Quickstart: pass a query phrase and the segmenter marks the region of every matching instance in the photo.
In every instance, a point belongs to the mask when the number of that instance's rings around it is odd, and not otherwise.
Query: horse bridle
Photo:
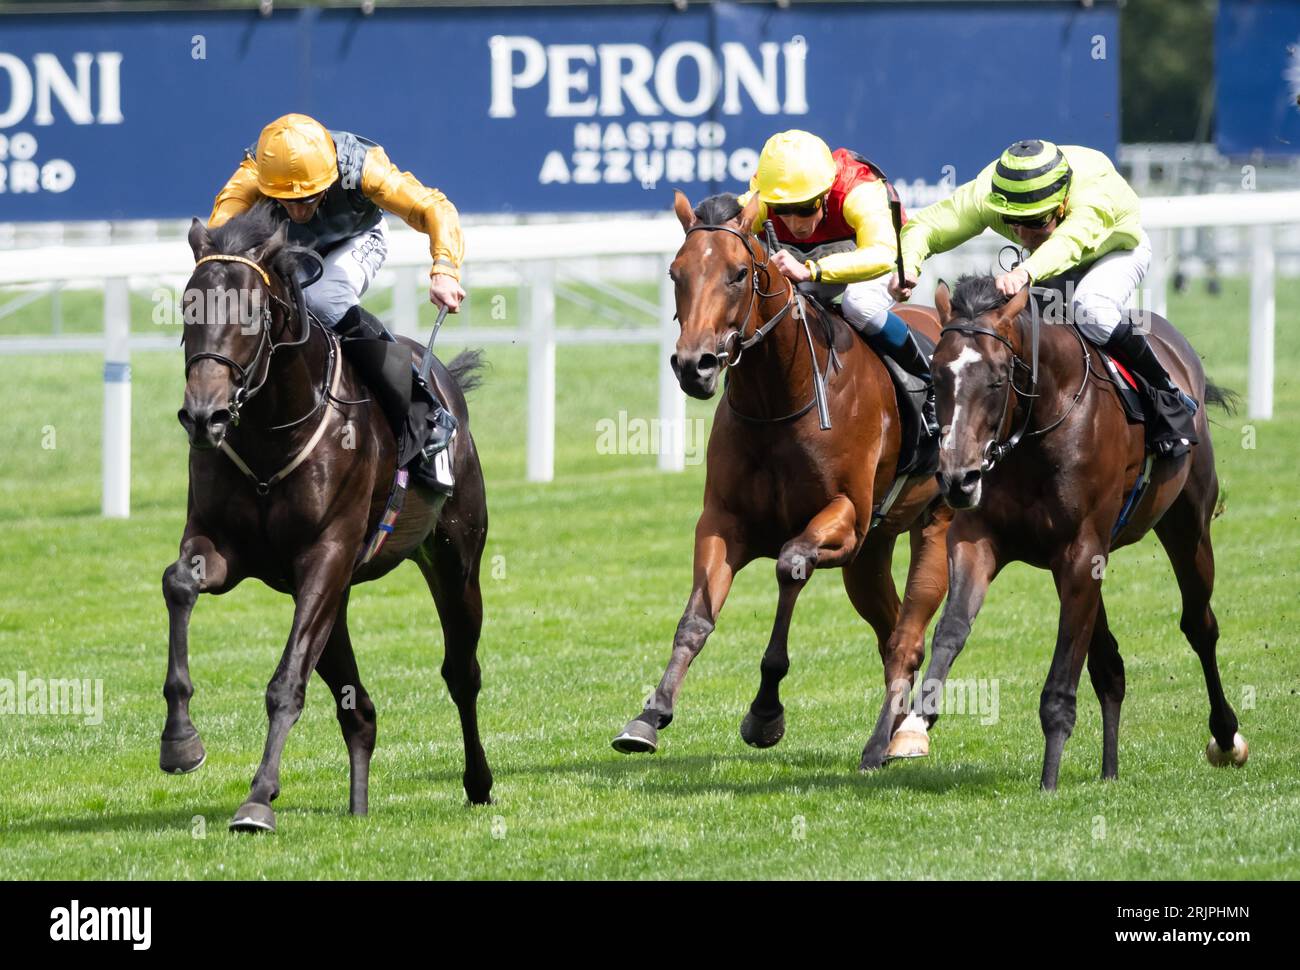
[[[757,300],[777,296],[779,291],[762,292],[759,282],[759,269],[770,277],[771,250],[765,251],[766,259],[759,263],[748,234],[726,225],[696,225],[686,231],[687,236],[696,231],[724,231],[740,239],[750,259],[750,297],[739,325],[729,330],[722,340],[717,355],[722,368],[736,367],[744,351],[758,344],[784,319],[794,311],[793,315],[802,322],[812,363],[814,388],[811,400],[796,411],[773,418],[756,417],[744,414],[734,407],[728,390],[726,397],[728,405],[734,414],[743,421],[760,424],[785,422],[801,417],[814,407],[818,407],[820,427],[828,431],[831,425],[826,399],[826,374],[831,366],[840,367],[832,343],[825,371],[818,362],[811,333],[805,300],[792,283],[786,285],[787,300],[781,309],[747,336],[744,332]],[[770,240],[774,240],[770,221],[767,225]]]
[[[228,407],[231,414],[231,426],[238,426],[240,411],[264,386],[269,376],[271,361],[276,351],[304,345],[310,339],[311,325],[301,287],[296,288],[297,306],[291,305],[274,292],[269,272],[255,260],[232,254],[211,254],[196,260],[196,268],[206,262],[233,262],[249,266],[260,276],[272,301],[278,303],[290,317],[296,313],[300,322],[300,337],[276,344],[271,336],[273,317],[270,302],[263,302],[258,343],[252,359],[247,365],[241,365],[230,357],[214,351],[203,351],[187,357],[185,364],[185,374],[187,381],[192,366],[200,360],[211,359],[228,367],[236,379],[236,387]],[[301,419],[269,430],[280,430],[303,422],[321,406],[318,400],[316,407]],[[262,363],[262,375],[255,385],[249,386],[249,376],[255,372]]]
[[[756,301],[760,298],[766,299],[778,295],[778,291],[766,292],[760,290],[758,270],[766,272],[771,260],[769,255],[760,265],[746,233],[725,225],[697,225],[687,230],[686,235],[699,231],[724,231],[740,239],[750,259],[750,270],[751,282],[750,297],[739,325],[729,330],[722,340],[718,355],[720,363],[724,368],[737,365],[743,352],[761,342],[766,336],[791,310],[796,304],[796,294],[793,286],[787,286],[787,302],[774,316],[757,328],[747,338],[744,333]],[[730,356],[734,340],[735,356]]]
[[[982,471],[987,472],[1003,459],[1026,437],[1042,436],[1059,426],[1068,416],[1086,391],[1091,369],[1091,356],[1086,343],[1076,326],[1070,326],[1080,344],[1084,360],[1084,373],[1082,381],[1070,404],[1058,418],[1046,427],[1029,431],[1034,401],[1041,396],[1038,388],[1040,317],[1035,295],[1045,294],[1048,290],[1038,287],[1029,287],[1029,303],[1031,310],[1031,364],[1025,364],[1009,339],[991,329],[973,324],[944,326],[939,336],[950,332],[971,336],[989,336],[1005,345],[1011,354],[1011,360],[1004,378],[1008,387],[1002,415],[997,426],[1000,431],[1006,425],[1013,395],[1020,396],[1028,401],[1023,422],[1011,435],[1002,441],[992,438],[985,445],[982,456]],[[1015,375],[1017,366],[1030,373],[1030,387],[1028,391],[1021,390],[1015,383]]]

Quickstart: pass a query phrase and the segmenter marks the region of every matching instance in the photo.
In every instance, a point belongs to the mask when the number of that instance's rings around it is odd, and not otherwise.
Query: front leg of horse
[[[1047,791],[1056,790],[1063,747],[1075,725],[1078,684],[1091,640],[1101,598],[1101,580],[1097,574],[1097,565],[1105,560],[1106,547],[1096,536],[1090,536],[1073,542],[1052,569],[1061,603],[1057,640],[1052,662],[1040,700],[1040,721],[1045,738],[1045,753],[1040,787]]]
[[[760,748],[772,747],[782,739],[785,730],[784,709],[779,698],[779,684],[789,671],[788,635],[793,612],[798,596],[810,578],[814,569],[840,566],[850,559],[857,546],[855,506],[846,497],[840,496],[819,513],[802,533],[784,545],[777,560],[776,573],[779,589],[777,610],[769,642],[760,665],[761,680],[757,693],[739,728],[742,738],[749,745]]]
[[[733,524],[720,522],[706,513],[697,525],[693,589],[676,631],[669,663],[657,688],[648,700],[642,713],[628,723],[612,742],[614,748],[623,753],[655,753],[658,748],[658,731],[672,722],[675,701],[689,665],[699,653],[713,629],[736,572],[747,559]]]
[[[943,701],[945,682],[952,665],[966,643],[989,586],[1001,566],[991,541],[963,525],[969,525],[961,516],[957,516],[947,536],[948,598],[932,639],[931,656],[923,681],[913,696],[912,710],[897,728],[886,752],[886,758],[912,757],[929,751],[929,731],[937,721]]]
[[[275,816],[270,804],[279,794],[280,761],[288,733],[302,713],[308,681],[327,644],[350,578],[351,558],[338,551],[352,546],[340,543],[323,553],[314,548],[295,563],[295,611],[293,624],[283,656],[267,688],[266,701],[269,725],[263,757],[253,780],[249,796],[236,812],[229,827],[237,831],[275,831]]]
[[[206,753],[199,735],[191,720],[188,707],[193,691],[188,665],[188,629],[193,608],[200,592],[221,592],[233,585],[228,561],[207,537],[194,535],[187,529],[180,556],[163,574],[162,586],[169,617],[169,640],[168,667],[163,691],[167,704],[167,717],[162,734],[159,765],[164,772],[179,774],[197,770],[206,759]]]
[[[860,770],[879,768],[889,760],[923,757],[929,754],[928,732],[913,730],[900,735],[899,726],[906,722],[908,704],[916,674],[924,658],[924,638],[926,629],[948,590],[946,535],[953,514],[945,505],[936,510],[928,522],[915,524],[910,531],[910,564],[901,612],[897,622],[882,650],[885,685],[885,696],[875,727],[862,752]]]

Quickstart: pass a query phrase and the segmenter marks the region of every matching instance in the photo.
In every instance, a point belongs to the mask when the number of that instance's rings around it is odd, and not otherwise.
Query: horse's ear
[[[736,221],[742,230],[747,230],[752,227],[762,204],[757,192],[753,192],[748,201],[737,217]]]
[[[941,326],[946,326],[952,317],[952,311],[949,287],[945,281],[940,280],[936,286],[935,295],[935,305],[938,312]]]
[[[275,232],[252,253],[251,257],[253,261],[263,266],[268,266],[273,264],[276,256],[288,241],[288,222],[281,222]]]
[[[689,231],[695,224],[697,220],[692,207],[689,201],[682,191],[674,189],[674,211],[684,230]]]
[[[214,251],[214,246],[206,227],[196,216],[194,217],[187,237],[196,261]]]
[[[1030,287],[1026,285],[1012,297],[1005,305],[1000,315],[1000,321],[1009,324],[1015,320],[1026,308],[1031,294]]]

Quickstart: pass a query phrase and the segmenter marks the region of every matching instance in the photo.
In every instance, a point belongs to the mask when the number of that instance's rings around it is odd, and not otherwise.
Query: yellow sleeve
[[[257,171],[255,159],[246,157],[216,197],[213,209],[208,221],[209,229],[221,226],[235,216],[253,207],[262,197],[257,185]]]
[[[843,213],[845,220],[855,233],[857,249],[851,252],[837,253],[816,260],[816,266],[810,266],[815,276],[817,268],[821,269],[821,283],[850,283],[873,279],[888,273],[894,268],[897,250],[894,230],[885,183],[877,180],[858,184],[844,200]]]
[[[425,186],[409,172],[401,172],[389,159],[382,147],[376,146],[368,150],[362,172],[361,188],[364,194],[382,208],[398,216],[411,227],[428,235],[433,263],[430,276],[444,274],[458,280],[464,256],[464,244],[457,210],[440,190]]]

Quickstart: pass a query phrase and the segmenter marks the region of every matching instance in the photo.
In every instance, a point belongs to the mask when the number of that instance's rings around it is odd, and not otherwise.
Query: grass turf
[[[1204,760],[1207,706],[1199,664],[1178,630],[1179,596],[1165,557],[1153,538],[1118,554],[1107,573],[1108,610],[1129,671],[1117,783],[1100,783],[1100,715],[1086,676],[1056,795],[1036,790],[1043,748],[1036,707],[1055,636],[1056,600],[1048,573],[1012,566],[996,581],[953,676],[998,685],[998,717],[947,715],[935,731],[932,757],[861,776],[855,766],[884,690],[874,638],[846,601],[837,575],[817,577],[801,597],[791,636],[792,670],[784,685],[788,732],[780,747],[760,752],[743,745],[736,729],[753,693],[776,597],[771,564],[758,562],[740,575],[716,632],[692,669],[659,756],[628,758],[608,743],[660,676],[690,581],[691,538],[704,468],[663,476],[650,455],[601,454],[597,421],[655,414],[654,348],[560,349],[556,483],[524,482],[524,350],[494,346],[486,384],[471,398],[472,426],[483,455],[492,518],[484,570],[482,737],[497,780],[491,807],[465,805],[458,719],[440,677],[441,639],[425,584],[410,563],[354,596],[350,617],[362,675],[380,713],[368,819],[347,817],[347,765],[328,690],[313,680],[305,712],[286,745],[276,836],[232,836],[224,826],[245,795],[265,737],[263,692],[289,631],[290,601],[250,581],[223,598],[201,598],[192,623],[193,715],[210,757],[192,776],[166,777],[157,768],[167,637],[159,574],[174,557],[184,517],[185,439],[174,418],[182,384],[177,354],[138,354],[134,360],[133,513],[129,522],[99,519],[100,359],[0,358],[0,530],[0,676],[102,678],[106,711],[99,726],[74,717],[0,715],[0,877],[7,878],[955,878],[1276,878],[1299,875],[1300,795],[1295,738],[1300,705],[1295,628],[1298,519],[1291,486],[1300,450],[1298,284],[1279,288],[1276,419],[1256,424],[1216,414],[1215,441],[1228,509],[1215,526],[1221,671],[1253,753],[1245,770],[1212,770]],[[1171,317],[1189,334],[1217,382],[1245,391],[1245,286],[1231,283],[1217,300],[1198,293],[1171,297]],[[88,297],[64,295],[68,319],[98,319]],[[690,402],[690,417],[707,419],[712,406]]]

